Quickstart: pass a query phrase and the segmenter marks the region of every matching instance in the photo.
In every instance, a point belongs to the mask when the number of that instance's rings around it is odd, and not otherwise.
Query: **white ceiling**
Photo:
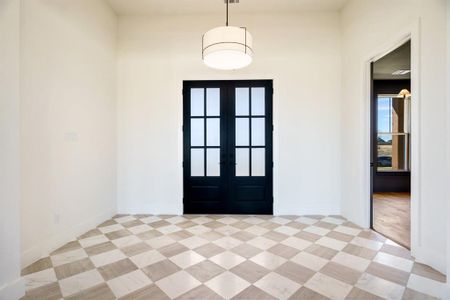
[[[392,73],[398,70],[411,70],[411,44],[412,43],[408,42],[394,50],[374,63],[374,79],[411,79],[411,74],[401,75],[392,75]]]
[[[225,7],[224,0],[106,0],[119,15],[159,15],[182,14],[211,13],[224,12]],[[240,4],[230,4],[230,11],[237,13],[250,13],[254,12],[258,13],[269,12],[288,12],[311,11],[339,11],[345,4],[348,0],[240,0]]]

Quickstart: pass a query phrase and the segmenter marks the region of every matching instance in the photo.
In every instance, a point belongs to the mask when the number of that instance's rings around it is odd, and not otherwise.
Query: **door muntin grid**
[[[190,177],[220,177],[221,173],[220,167],[221,147],[221,113],[220,109],[221,105],[220,92],[220,88],[190,88],[190,159],[191,163],[190,168]]]
[[[266,158],[266,135],[267,127],[265,107],[266,103],[265,98],[266,91],[264,87],[237,87],[235,90],[235,111],[234,115],[235,121],[235,155],[236,159],[235,168],[235,177],[262,177],[266,176],[265,166]]]

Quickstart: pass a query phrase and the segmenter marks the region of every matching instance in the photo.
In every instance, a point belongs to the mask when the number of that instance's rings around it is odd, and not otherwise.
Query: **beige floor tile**
[[[106,252],[117,249],[117,247],[111,242],[109,241],[107,242],[95,245],[85,248],[85,250],[89,256],[92,256]]]
[[[59,285],[57,282],[55,282],[27,291],[25,296],[20,299],[23,300],[55,300],[60,299],[63,297],[62,296]]]
[[[380,264],[376,262],[372,262],[366,270],[366,272],[370,274],[384,279],[401,285],[406,286],[408,282],[410,274],[411,273],[407,272],[381,264]]]
[[[268,239],[264,237],[257,237],[249,241],[247,241],[247,245],[248,244],[263,250],[266,250],[272,247],[277,244],[276,242],[270,239]]]
[[[172,299],[176,298],[195,288],[201,284],[198,280],[185,271],[180,271],[176,273],[162,279],[156,282],[156,285],[163,291]]]
[[[107,282],[108,285],[113,292],[116,297],[119,298],[129,294],[138,290],[152,283],[151,281],[141,270],[137,270],[115,278]]]
[[[103,227],[99,227],[98,229],[104,234],[112,232],[119,231],[125,228],[120,224],[115,223],[117,224],[113,224]]]
[[[301,287],[297,292],[292,295],[289,299],[294,300],[329,300],[329,298],[322,295],[312,290],[305,287]],[[358,300],[362,300],[364,299],[360,299]]]
[[[402,299],[405,300],[438,300],[438,298],[425,294],[419,292],[408,288],[406,288]]]
[[[428,278],[433,280],[442,282],[446,283],[446,276],[437,271],[430,267],[420,263],[414,262],[412,273],[420,276]]]
[[[251,284],[241,278],[230,272],[224,272],[205,283],[205,285],[215,292],[219,295],[227,299],[231,298],[238,294]]]
[[[59,281],[60,288],[63,296],[66,297],[70,296],[83,291],[100,284],[104,282],[104,280],[98,271],[94,269],[86,272],[80,273],[71,277],[69,277]]]
[[[363,238],[359,237],[355,237],[351,242],[352,244],[363,247],[373,250],[378,251],[383,245],[383,243],[376,241]]]
[[[209,280],[219,274],[225,271],[226,270],[216,264],[208,260],[205,260],[186,269],[187,272],[191,275],[198,280],[203,283]]]
[[[135,264],[129,259],[127,258],[98,268],[98,270],[105,280],[107,281],[128,273],[130,273],[136,270],[137,268]]]
[[[164,234],[168,234],[177,232],[182,230],[183,229],[175,225],[169,223],[170,225],[159,227],[158,226],[157,230]]]
[[[289,259],[296,255],[301,251],[292,247],[281,244],[277,244],[275,245],[269,249],[267,251],[273,254],[280,256],[284,258]]]
[[[178,300],[197,300],[201,299],[210,300],[222,300],[223,298],[209,288],[204,285],[201,285],[176,298]]]
[[[236,300],[249,300],[253,299],[264,300],[276,300],[276,298],[272,296],[258,288],[254,286],[249,286],[244,290],[234,297],[231,299]]]
[[[102,284],[97,285],[88,289],[75,294],[71,296],[65,298],[65,300],[112,300],[116,299],[116,298],[111,290],[106,283],[102,283]]]
[[[111,219],[112,220],[108,220],[104,222],[97,226],[98,227],[105,227],[117,224],[117,222],[116,221]]]
[[[231,269],[230,272],[231,272],[251,283],[253,283],[257,281],[266,275],[270,272],[269,270],[251,261],[247,260]]]
[[[332,230],[338,226],[337,224],[330,223],[328,222],[320,221],[314,224],[314,226],[315,226],[323,228],[330,230]]]
[[[126,236],[113,240],[112,239],[112,243],[119,248],[123,248],[140,243],[143,241],[135,235],[128,235],[130,236]]]
[[[250,233],[243,231],[239,231],[235,233],[230,236],[232,237],[239,240],[245,242],[254,239],[256,236]]]
[[[24,276],[29,274],[34,273],[45,270],[49,268],[52,268],[52,262],[50,258],[51,257],[47,257],[39,260],[22,270],[21,275]]]
[[[316,272],[312,270],[300,265],[293,262],[288,261],[276,269],[275,272],[300,284],[303,284],[307,282],[315,273]]]
[[[338,280],[346,283],[352,285],[356,284],[362,274],[362,273],[355,270],[333,262],[330,262],[321,269],[320,272],[321,273]]]
[[[153,250],[152,249],[147,243],[143,242],[126,247],[122,248],[121,250],[126,256],[131,257],[149,251]]]
[[[361,257],[362,258],[366,259],[371,260],[376,256],[377,252],[373,250],[369,249],[359,246],[351,244],[348,244],[342,251],[346,253]]]
[[[402,296],[405,289],[406,288],[390,281],[365,273],[361,277],[355,286],[365,291],[386,299],[401,299]]]
[[[355,287],[351,290],[351,291],[346,298],[346,300],[384,300],[384,299],[368,292]]]
[[[160,232],[152,229],[153,230],[150,230],[137,234],[137,237],[144,241],[152,239],[158,237],[162,236],[164,235]]]
[[[168,236],[172,238],[176,241],[181,241],[183,240],[194,236],[193,234],[185,230],[179,230],[181,231],[174,232],[169,234]]]
[[[239,255],[233,253],[229,251],[224,252],[210,258],[211,261],[217,264],[223,268],[228,270],[241,263],[246,260],[245,259],[245,258]]]
[[[166,260],[153,264],[142,269],[143,272],[154,282],[155,282],[163,278],[171,275],[181,270],[177,265],[170,261],[171,260],[166,259]]]
[[[350,285],[341,281],[337,280],[333,278],[320,273],[316,273],[304,286],[316,292],[332,299],[344,299],[349,294],[353,287]]]
[[[300,223],[296,221],[292,221],[284,225],[287,226],[300,230],[306,229],[307,225]]]
[[[252,226],[253,225],[243,221],[240,221],[231,225],[234,227],[242,230],[243,230],[247,228]]]
[[[384,243],[386,240],[386,238],[380,234],[374,231],[370,230],[363,230],[357,235],[360,237],[372,240],[377,241]]]
[[[122,300],[150,300],[148,299],[155,300],[168,300],[170,299],[159,287],[154,284],[150,284],[127,295],[119,299]]]
[[[246,244],[242,244],[230,250],[232,252],[248,259],[249,258],[253,257],[259,253],[260,253],[264,250],[262,250],[256,247]]]
[[[191,221],[187,220],[185,221],[177,224],[177,226],[179,226],[181,228],[188,228],[194,226],[198,225],[197,224]]]
[[[361,231],[362,230],[355,228],[341,225],[333,229],[333,231],[338,232],[340,232],[349,235],[353,236],[357,236]]]
[[[327,237],[342,241],[347,243],[351,241],[354,237],[354,236],[339,232],[335,231],[332,231],[326,235]]]
[[[78,239],[83,239],[91,237],[98,235],[102,235],[102,233],[99,229],[95,228],[97,229],[93,229],[78,237]]]
[[[95,267],[88,257],[74,262],[63,265],[58,266],[54,268],[56,276],[57,276],[58,280],[59,280],[84,272],[88,271],[95,268]]]
[[[315,226],[315,223],[314,226],[310,226],[304,229],[302,232],[306,232],[321,236],[324,236],[330,232],[330,231],[331,230],[320,227]]]
[[[289,238],[289,235],[288,235],[281,233],[273,231],[270,231],[262,235],[264,237],[274,241],[278,243]]]
[[[130,228],[142,225],[144,224],[143,222],[137,219],[134,220],[132,220],[121,224],[126,228]],[[132,231],[130,231],[133,233],[136,233]]]
[[[132,227],[128,228],[128,229],[131,233],[135,235],[146,232],[152,229],[151,228],[151,227],[146,224],[143,224]]]
[[[113,240],[124,237],[131,235],[132,233],[126,229],[121,229],[121,230],[110,232],[105,234],[105,235],[109,240]]]
[[[170,223],[164,220],[158,220],[158,221],[150,223],[147,224],[156,229],[157,229],[161,227],[172,225]]]
[[[401,257],[406,259],[413,260],[413,258],[411,255],[410,251],[400,246],[389,245],[386,242],[380,250],[382,252],[388,253],[393,255]]]
[[[317,234],[305,231],[301,231],[294,236],[296,237],[307,241],[314,242],[321,238],[321,236]]]
[[[255,283],[254,285],[269,294],[278,299],[287,299],[295,293],[301,286],[300,284],[293,281],[276,273],[270,273]]]
[[[209,258],[225,251],[227,251],[226,250],[212,243],[209,243],[195,249],[195,251],[204,257]]]
[[[159,249],[158,250],[161,254],[169,258],[178,254],[186,251],[189,250],[187,247],[177,242]]]
[[[335,250],[321,245],[316,244],[312,244],[312,245],[305,249],[304,250],[304,251],[314,255],[325,259],[330,260],[339,252]]]
[[[55,255],[70,251],[76,250],[81,248],[81,246],[79,242],[77,241],[72,241],[52,252],[50,255]]]

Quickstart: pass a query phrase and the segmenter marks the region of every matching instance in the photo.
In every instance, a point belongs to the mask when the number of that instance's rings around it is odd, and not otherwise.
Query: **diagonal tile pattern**
[[[373,231],[362,229],[338,216],[300,216],[198,215],[170,216],[134,215],[118,215],[36,262],[22,271],[28,290],[24,299],[240,299],[439,299],[443,294],[446,280],[445,276],[427,266],[415,262],[409,251]]]

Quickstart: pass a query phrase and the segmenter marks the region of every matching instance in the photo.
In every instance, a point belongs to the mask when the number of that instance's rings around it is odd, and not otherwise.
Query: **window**
[[[409,98],[403,98],[396,95],[378,95],[377,100],[377,172],[405,172],[410,170],[410,102]]]

